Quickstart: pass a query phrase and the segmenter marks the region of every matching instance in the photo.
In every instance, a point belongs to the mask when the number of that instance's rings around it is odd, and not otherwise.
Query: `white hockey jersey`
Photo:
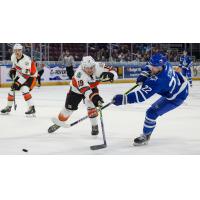
[[[20,82],[22,84],[30,77],[37,77],[37,71],[35,63],[33,61],[32,62],[30,57],[24,54],[23,54],[21,59],[18,60],[15,55],[14,52],[11,57],[11,60],[13,64],[12,68],[15,68],[16,70],[16,76],[19,77],[18,82]]]
[[[111,67],[108,67],[104,65],[106,64],[96,62],[94,74],[92,75],[91,76],[85,73],[80,65],[76,71],[70,83],[71,87],[71,90],[76,93],[85,95],[85,96],[88,100],[91,94],[92,94],[92,90],[90,90],[96,87],[96,86],[100,84],[100,77],[103,72],[110,72],[114,74],[114,79],[115,81],[118,77],[118,76],[115,70]]]

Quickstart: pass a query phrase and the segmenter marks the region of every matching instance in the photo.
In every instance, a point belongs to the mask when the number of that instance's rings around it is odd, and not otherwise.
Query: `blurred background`
[[[111,66],[115,68],[118,74],[119,78],[116,82],[123,83],[133,82],[141,72],[142,66],[144,66],[154,52],[163,52],[171,63],[176,68],[180,63],[180,58],[183,54],[184,49],[188,52],[188,56],[192,59],[193,64],[191,68],[192,72],[192,76],[194,80],[200,80],[200,43],[21,43],[23,46],[23,53],[31,57],[36,63],[38,71],[38,85],[49,85],[68,84],[81,61],[83,56],[90,55],[97,61],[101,62],[105,62],[107,66]],[[11,58],[14,43],[0,43],[0,87],[8,87],[12,81],[8,76],[10,68],[12,67]],[[73,72],[74,73],[69,73],[71,67]]]
[[[197,62],[200,61],[200,43],[21,43],[24,47],[24,53],[32,57],[37,61],[54,61],[56,62],[61,60],[63,54],[67,51],[73,56],[75,61],[80,61],[84,55],[91,55],[94,59],[98,61],[111,62],[132,62],[130,61],[146,62],[153,52],[158,51],[162,51],[166,53],[170,62],[178,62],[183,50],[187,50],[188,54],[192,57],[193,62]],[[0,43],[0,61],[9,61],[12,53],[12,49],[13,43]]]

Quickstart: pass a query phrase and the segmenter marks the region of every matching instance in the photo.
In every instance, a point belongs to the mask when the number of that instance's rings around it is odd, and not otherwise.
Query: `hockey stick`
[[[54,132],[61,127],[65,128],[69,128],[81,122],[82,121],[83,121],[88,118],[88,114],[87,116],[85,116],[74,122],[70,124],[66,124],[62,123],[62,126],[60,123],[60,127],[57,123],[57,120],[58,122],[57,118],[52,118],[52,122],[55,124],[57,124],[56,130],[52,130],[51,132],[51,126],[48,131],[50,133]],[[124,93],[126,95],[139,86],[137,83],[136,85],[135,85],[127,91]],[[108,107],[114,103],[112,101],[102,107],[101,110],[102,110]]]
[[[103,138],[103,144],[90,146],[90,149],[93,150],[98,150],[104,148],[108,147],[107,146],[106,137],[105,136],[105,132],[103,120],[102,110],[100,106],[99,108],[100,116],[101,126]]]
[[[49,134],[50,133],[54,132],[61,127],[64,128],[69,128],[81,122],[82,121],[83,121],[88,118],[88,114],[87,116],[85,116],[74,122],[70,124],[66,124],[62,122],[62,125],[61,123],[59,127],[58,121],[58,119],[56,118],[52,118],[52,122],[55,124],[58,124],[56,127],[53,125],[48,129]],[[114,102],[109,102],[109,103],[105,105],[100,109],[102,110],[106,108],[112,104]]]
[[[100,106],[99,108],[100,118],[102,131],[103,139],[103,144],[90,146],[90,149],[93,150],[97,150],[102,149],[107,147],[106,137],[105,136],[105,132],[103,120],[102,110]],[[135,86],[130,89],[126,92],[125,91],[125,95],[126,95],[131,91],[137,87],[138,87],[137,83]],[[114,102],[110,102],[111,104]]]
[[[67,128],[68,128],[77,124],[78,123],[79,123],[84,120],[88,118],[88,114],[87,116],[83,117],[80,119],[70,124],[65,124],[68,125],[64,127]],[[140,86],[136,84],[135,86],[134,86],[124,93],[126,95],[136,88],[136,87]],[[104,109],[108,107],[114,103],[112,101],[110,102],[105,105],[100,109],[99,110],[99,111]]]
[[[80,119],[70,124],[65,128],[67,128],[71,127],[75,125],[88,118],[88,114],[87,116],[83,117]],[[109,102],[109,103],[105,105],[100,109],[97,111],[101,112],[99,111],[102,110],[106,108],[112,104],[114,102]],[[66,125],[67,125],[67,124],[66,123]]]
[[[14,102],[14,110],[18,109],[17,108],[16,99],[15,93],[15,90],[13,90]]]

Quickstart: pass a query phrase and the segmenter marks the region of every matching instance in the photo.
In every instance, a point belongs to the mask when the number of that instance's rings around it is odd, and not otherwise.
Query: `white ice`
[[[117,107],[113,105],[103,111],[103,115],[108,146],[107,148],[95,151],[91,151],[89,147],[96,144],[102,144],[102,137],[101,133],[96,137],[90,135],[91,127],[88,119],[75,126],[70,128],[62,128],[53,134],[47,134],[47,128],[52,125],[51,118],[56,116],[64,105],[65,99],[69,86],[56,86],[36,88],[33,90],[32,95],[36,106],[37,114],[36,118],[27,118],[24,113],[28,108],[22,97],[21,93],[17,92],[16,99],[18,107],[16,111],[12,110],[9,116],[0,115],[0,154],[77,154],[90,154],[94,155],[99,154],[173,154],[200,154],[200,82],[195,81],[193,87],[190,91],[190,95],[186,102],[178,108],[164,115],[157,120],[157,126],[148,145],[139,147],[132,147],[133,139],[142,133],[143,123],[146,109],[160,96],[155,96],[143,103]],[[114,84],[110,85],[103,85],[99,86],[100,92],[106,103],[110,101],[115,94],[124,92],[132,86],[132,84]],[[74,113],[69,122],[72,122],[86,115],[86,110],[85,105],[81,103],[78,110]],[[0,110],[6,105],[6,99],[9,88],[0,88]],[[22,151],[23,148],[28,149],[28,153]]]

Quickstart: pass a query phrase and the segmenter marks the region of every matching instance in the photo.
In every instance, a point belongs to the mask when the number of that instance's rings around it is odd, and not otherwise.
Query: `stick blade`
[[[96,145],[90,146],[90,149],[93,150],[97,150],[102,149],[107,147],[107,145],[105,144],[99,144],[101,145]]]

